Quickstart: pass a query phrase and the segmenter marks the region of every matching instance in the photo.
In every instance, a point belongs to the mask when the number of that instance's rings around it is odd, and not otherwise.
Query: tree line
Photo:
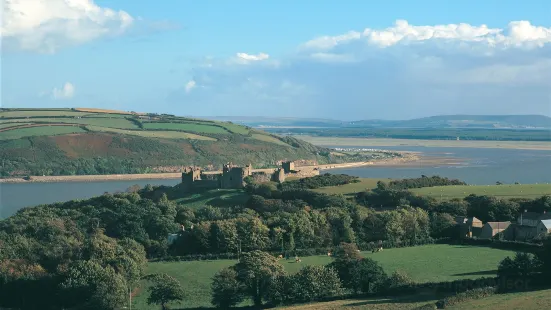
[[[192,208],[167,199],[177,188],[147,186],[130,192],[103,195],[89,199],[64,202],[23,209],[0,223],[0,306],[24,309],[33,309],[40,305],[43,310],[76,307],[95,309],[108,309],[114,305],[124,304],[144,274],[145,263],[149,259],[183,255],[211,255],[260,251],[293,255],[302,249],[316,249],[333,251],[342,243],[354,243],[365,250],[382,241],[387,246],[401,246],[423,244],[437,238],[457,236],[454,215],[476,216],[482,220],[502,220],[514,218],[519,208],[535,211],[551,211],[551,200],[549,196],[528,200],[502,200],[492,197],[471,195],[462,200],[439,202],[431,198],[416,196],[405,190],[395,190],[380,182],[379,187],[350,199],[336,195],[328,195],[302,189],[280,190],[274,185],[255,185],[247,187],[248,201],[240,206]],[[175,242],[169,245],[168,238],[169,234],[180,234]]]

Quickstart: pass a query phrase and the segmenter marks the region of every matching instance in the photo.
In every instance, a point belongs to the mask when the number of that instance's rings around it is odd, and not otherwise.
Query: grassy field
[[[138,127],[133,123],[123,118],[114,118],[116,117],[109,118],[105,117],[99,118],[88,118],[33,118],[32,121],[42,123],[60,123],[77,124],[107,127],[126,129],[138,129]],[[12,122],[22,122],[24,123],[29,121],[29,119],[15,119],[13,120],[5,120]]]
[[[490,310],[515,309],[521,310],[532,309],[551,309],[551,289],[546,290],[504,294],[500,294],[485,298],[466,302],[449,308],[450,309],[462,310],[473,309],[486,309]]]
[[[359,299],[351,299],[328,302],[315,303],[278,308],[276,309],[297,310],[326,310],[349,309],[355,310],[356,309],[390,310],[413,309],[430,303],[434,303],[439,299],[433,294],[419,294],[412,296],[403,296],[395,298],[381,298]]]
[[[0,111],[0,119],[3,117],[18,117],[22,118],[29,117],[35,117],[42,116],[46,117],[53,116],[82,116],[90,114],[86,112],[81,112],[66,110],[65,111],[61,110],[31,110],[23,111],[18,110],[14,111]]]
[[[0,129],[7,128],[15,126],[19,126],[27,124],[27,123],[22,122],[24,123],[0,123]]]
[[[328,137],[316,137],[304,135],[299,135],[295,137],[319,146],[325,146],[340,147],[344,146],[351,147],[381,148],[387,146],[412,146],[435,147],[457,147],[480,148],[501,148],[522,149],[545,150],[551,150],[551,142],[521,141],[472,141],[462,140],[458,141],[454,140],[430,140],[410,139],[360,138]]]
[[[364,191],[367,189],[372,189],[376,187],[378,181],[388,182],[392,179],[386,179],[364,178],[360,178],[360,183],[352,183],[344,185],[338,186],[324,187],[312,190],[320,193],[331,194],[337,194],[348,195],[353,194]]]
[[[416,282],[442,281],[482,277],[495,275],[498,262],[508,256],[513,256],[513,252],[483,247],[475,247],[440,245],[430,245],[426,246],[385,250],[379,253],[364,252],[363,255],[378,261],[385,270],[390,273],[396,270],[406,271]],[[189,308],[191,307],[210,306],[210,287],[211,279],[218,270],[235,264],[235,260],[218,260],[214,261],[168,262],[150,263],[148,269],[148,273],[167,273],[177,278],[184,288],[188,297],[182,304],[176,306]],[[302,257],[302,263],[296,263],[292,260],[282,260],[282,264],[288,272],[296,272],[303,266],[308,264],[315,265],[324,265],[331,262],[331,258],[323,256]],[[141,293],[135,300],[135,309],[152,309],[146,305],[147,293]]]
[[[188,139],[201,140],[216,141],[216,139],[184,132],[172,131],[155,131],[133,130],[127,130],[112,128],[103,127],[95,126],[86,126],[90,131],[101,132],[107,132],[123,134],[132,135],[143,137],[156,138],[179,139]]]
[[[252,138],[262,141],[266,142],[273,143],[281,145],[286,145],[285,143],[278,139],[274,137],[263,134],[258,134],[254,133],[256,134],[252,134]]]
[[[244,135],[248,135],[250,131],[249,129],[243,126],[238,125],[226,122],[220,122],[219,124],[227,129],[232,132],[238,134]]]
[[[175,130],[179,130],[193,132],[201,133],[224,134],[228,134],[229,132],[223,128],[207,124],[193,123],[144,123],[144,129],[156,129]]]
[[[0,132],[0,140],[18,139],[19,138],[34,136],[48,136],[68,134],[77,133],[83,133],[86,131],[81,128],[76,126],[38,126],[36,127],[24,128],[11,130]]]
[[[463,198],[471,194],[496,196],[502,198],[536,198],[545,195],[551,195],[551,184],[520,184],[516,185],[492,185],[470,186],[451,186],[429,187],[410,190],[418,195],[431,196],[435,198],[446,200],[457,198]]]
[[[194,208],[198,208],[207,205],[220,207],[227,206],[245,205],[250,196],[241,190],[229,189],[217,189],[208,191],[198,194],[193,194],[185,196],[181,198],[173,199],[179,204],[186,205],[187,207]]]

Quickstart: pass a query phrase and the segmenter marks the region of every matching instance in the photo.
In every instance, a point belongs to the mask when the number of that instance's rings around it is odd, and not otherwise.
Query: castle
[[[236,166],[231,163],[223,165],[222,173],[214,174],[203,173],[199,167],[188,167],[182,170],[182,185],[186,190],[209,189],[219,188],[222,189],[240,189],[246,187],[245,178],[250,177],[258,183],[272,181],[280,183],[285,181],[286,176],[296,172],[294,162],[282,162],[282,167],[269,172],[254,172],[250,164],[243,167]]]

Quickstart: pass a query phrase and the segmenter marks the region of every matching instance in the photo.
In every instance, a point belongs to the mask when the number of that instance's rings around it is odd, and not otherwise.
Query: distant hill
[[[369,127],[404,128],[497,128],[551,128],[551,118],[543,115],[445,115],[441,116],[434,116],[409,120],[393,121],[369,120],[365,120],[346,123],[345,126],[360,127],[364,126]]]
[[[506,128],[526,129],[539,128],[537,129],[551,128],[551,118],[543,115],[445,115],[405,120],[369,120],[347,121],[324,119],[292,118],[243,117],[210,117],[210,119],[231,121],[248,126],[259,128],[287,127],[292,128],[307,127],[330,128],[355,127],[384,128],[480,128],[493,129]]]
[[[256,129],[227,122],[187,118],[164,114],[150,114],[120,111],[78,108],[74,109],[0,109],[0,176],[116,174],[160,172],[179,172],[182,166],[195,165],[219,169],[223,163],[230,162],[241,165],[251,163],[258,168],[269,167],[282,160],[315,160],[320,163],[335,162],[328,150],[291,137],[281,137]]]

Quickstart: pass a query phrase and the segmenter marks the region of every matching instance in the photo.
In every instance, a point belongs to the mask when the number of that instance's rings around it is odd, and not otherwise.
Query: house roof
[[[542,214],[534,212],[525,212],[520,215],[519,218],[522,216],[522,219],[531,220],[538,220],[539,218]]]
[[[480,220],[475,217],[471,217],[457,216],[455,219],[457,224],[465,224],[475,222],[475,221],[480,222]]]
[[[542,224],[547,228],[545,229],[551,229],[551,219],[547,219],[545,220],[541,220]]]
[[[551,213],[545,213],[529,212],[525,212],[523,213],[522,214],[522,219],[531,220],[547,220],[551,219]],[[520,216],[517,218],[520,219]]]
[[[490,226],[493,229],[491,230],[500,229],[505,229],[512,223],[510,222],[487,222],[486,224]]]

